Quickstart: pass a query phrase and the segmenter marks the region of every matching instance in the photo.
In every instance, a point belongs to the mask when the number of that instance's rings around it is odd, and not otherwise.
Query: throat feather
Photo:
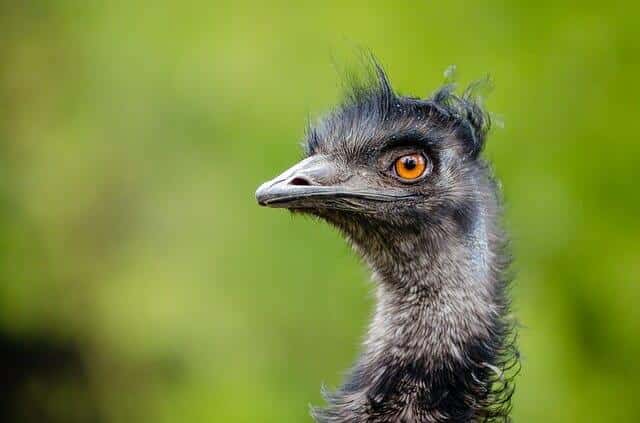
[[[403,238],[401,248],[386,236],[367,236],[369,244],[360,244],[356,236],[351,239],[373,269],[377,288],[376,310],[365,341],[363,352],[342,388],[327,397],[329,408],[314,411],[320,422],[382,422],[395,421],[420,422],[487,421],[508,417],[512,387],[506,374],[518,357],[510,339],[511,325],[505,318],[508,307],[505,294],[504,264],[491,258],[500,257],[498,243],[491,244],[483,225],[478,225],[470,236],[460,237],[457,241],[439,245],[437,240],[417,236],[411,245]]]

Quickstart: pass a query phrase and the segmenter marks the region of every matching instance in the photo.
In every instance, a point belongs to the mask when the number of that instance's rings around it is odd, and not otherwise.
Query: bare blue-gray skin
[[[467,93],[457,97],[447,85],[425,100],[395,94],[381,68],[375,62],[372,81],[353,85],[344,103],[307,132],[305,159],[259,187],[255,195],[259,204],[318,216],[338,229],[371,268],[376,288],[377,306],[360,355],[341,388],[325,395],[328,405],[311,411],[317,422],[442,422],[509,421],[513,385],[511,376],[517,373],[518,359],[513,326],[508,318],[509,304],[507,297],[509,255],[506,238],[500,226],[500,196],[489,168],[481,155],[489,125],[487,113]]]

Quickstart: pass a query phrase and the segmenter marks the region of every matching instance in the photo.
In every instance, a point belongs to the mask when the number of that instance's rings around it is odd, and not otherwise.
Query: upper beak
[[[331,207],[339,207],[339,203],[343,203],[348,200],[339,201],[341,199],[356,198],[380,201],[392,201],[409,196],[404,192],[384,192],[362,189],[358,184],[358,179],[342,172],[338,166],[326,156],[316,155],[303,160],[273,179],[262,184],[257,190],[255,195],[258,202],[261,206],[292,208],[301,208],[318,206]]]

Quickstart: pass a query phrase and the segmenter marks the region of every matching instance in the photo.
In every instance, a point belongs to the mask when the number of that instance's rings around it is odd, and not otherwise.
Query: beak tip
[[[267,181],[258,187],[255,193],[255,198],[257,202],[260,206],[268,206],[268,201],[271,195],[271,189],[272,181]]]
[[[264,191],[263,186],[261,186],[256,190],[255,194],[255,198],[257,202],[260,206],[264,206],[266,205],[266,201],[264,197]]]

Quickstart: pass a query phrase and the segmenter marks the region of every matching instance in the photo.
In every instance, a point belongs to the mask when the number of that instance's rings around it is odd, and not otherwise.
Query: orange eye
[[[396,174],[401,178],[408,181],[415,180],[424,174],[427,167],[426,158],[421,154],[415,153],[400,157],[395,162],[394,166]]]

